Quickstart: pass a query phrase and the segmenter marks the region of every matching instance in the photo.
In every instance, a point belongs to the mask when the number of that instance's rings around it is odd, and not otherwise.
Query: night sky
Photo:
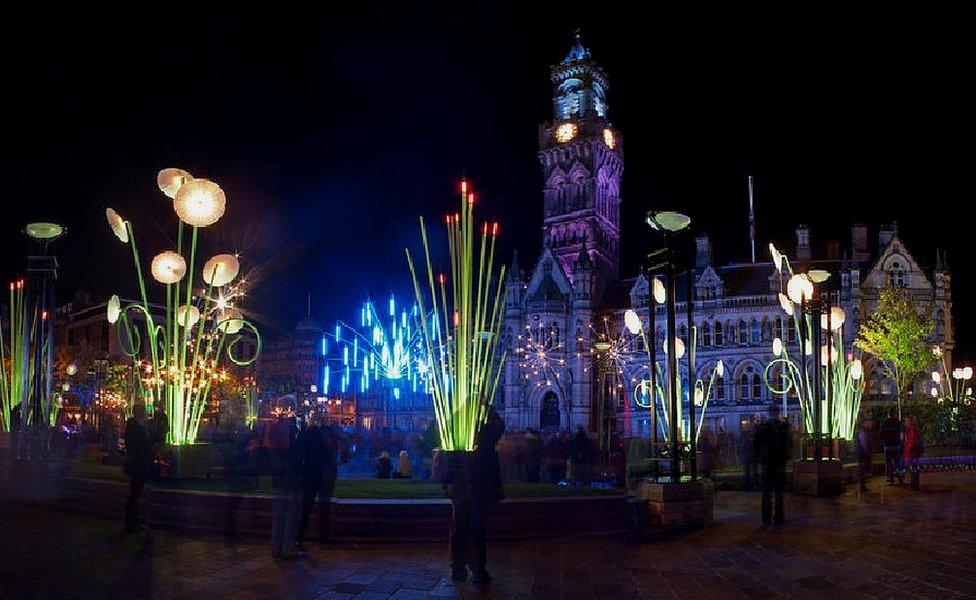
[[[174,165],[219,182],[229,196],[226,218],[205,232],[205,253],[239,250],[245,268],[256,268],[259,282],[248,304],[266,327],[289,328],[303,313],[310,292],[313,314],[322,324],[355,316],[361,298],[409,291],[403,247],[418,244],[417,215],[436,219],[455,204],[457,179],[466,175],[479,190],[481,214],[502,222],[502,257],[517,248],[527,270],[541,247],[541,171],[536,158],[538,124],[553,118],[548,68],[567,54],[575,28],[610,76],[610,118],[624,138],[622,272],[632,276],[650,239],[641,217],[647,209],[677,209],[692,215],[696,228],[710,234],[718,261],[748,260],[746,175],[754,174],[759,255],[770,240],[792,253],[796,224],[810,224],[815,250],[834,238],[848,246],[850,222],[867,222],[873,249],[879,224],[897,219],[901,236],[925,268],[933,264],[936,246],[948,250],[953,279],[957,335],[964,354],[975,351],[976,319],[964,310],[976,292],[968,260],[973,226],[972,151],[971,44],[961,14],[834,10],[808,4],[808,12],[667,12],[649,8],[630,15],[605,3],[528,8],[530,4],[414,9],[409,3],[345,12],[330,11],[158,9],[154,14],[99,13],[100,9],[28,15],[4,31],[6,207],[0,275],[8,279],[23,271],[26,244],[18,231],[27,221],[46,219],[66,223],[70,234],[58,244],[61,300],[83,287],[99,300],[114,292],[134,294],[136,281],[126,249],[112,236],[103,216],[107,205],[133,221],[144,258],[175,244],[176,216],[154,183],[157,170]]]

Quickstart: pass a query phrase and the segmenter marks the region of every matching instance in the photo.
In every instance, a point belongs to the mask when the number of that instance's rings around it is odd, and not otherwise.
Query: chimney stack
[[[809,235],[809,228],[805,225],[799,225],[796,230],[796,236],[797,242],[796,253],[797,261],[801,263],[809,262],[811,259],[811,253]]]
[[[897,222],[891,224],[882,226],[879,232],[879,255],[887,247],[891,240],[897,233]]]
[[[867,235],[867,226],[860,224],[856,224],[851,226],[851,234],[853,253],[852,258],[855,263],[861,263],[869,260],[869,253]]]

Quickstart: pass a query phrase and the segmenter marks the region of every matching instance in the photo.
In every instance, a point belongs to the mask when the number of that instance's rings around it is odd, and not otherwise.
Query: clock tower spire
[[[597,64],[577,33],[570,51],[561,62],[551,67],[550,76],[553,86],[553,120],[540,126],[539,138],[540,150],[539,155],[544,177],[544,245],[550,247],[568,276],[573,278],[573,266],[582,251],[588,252],[595,269],[594,289],[598,293],[605,283],[618,278],[620,186],[623,168],[623,153],[621,136],[608,119],[609,108],[606,99],[608,80],[602,68]]]

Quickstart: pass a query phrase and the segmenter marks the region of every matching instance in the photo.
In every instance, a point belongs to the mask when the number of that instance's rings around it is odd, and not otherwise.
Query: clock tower
[[[553,86],[554,121],[539,126],[539,155],[544,177],[544,246],[550,248],[569,278],[574,279],[573,267],[583,251],[587,253],[595,271],[594,292],[598,295],[606,282],[618,279],[620,186],[623,168],[623,152],[621,136],[608,119],[608,106],[606,102],[607,76],[577,35],[573,46],[563,61],[550,69]]]

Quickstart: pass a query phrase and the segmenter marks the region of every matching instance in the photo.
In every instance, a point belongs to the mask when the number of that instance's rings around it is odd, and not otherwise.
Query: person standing
[[[138,403],[134,406],[132,415],[126,422],[126,427],[124,436],[126,455],[124,466],[124,472],[129,478],[129,493],[126,504],[124,526],[125,532],[136,532],[142,530],[142,522],[138,515],[139,503],[142,491],[149,476],[152,457],[152,445],[149,433],[145,424],[145,410],[142,404]]]
[[[913,416],[908,416],[905,420],[904,453],[903,454],[904,462],[910,473],[910,489],[915,490],[919,490],[919,471],[915,461],[921,457],[924,451],[924,447],[919,429]]]
[[[452,580],[461,581],[466,579],[470,567],[473,583],[488,583],[491,578],[486,568],[487,552],[486,519],[492,508],[504,498],[501,475],[501,468],[496,446],[504,433],[504,422],[493,407],[489,407],[486,422],[481,426],[476,439],[476,448],[472,456],[471,471],[467,485],[452,483],[445,486],[452,503],[452,518],[449,543],[451,556]],[[469,542],[475,549],[472,557],[468,550]]]
[[[569,444],[570,459],[572,467],[572,474],[567,473],[567,477],[574,484],[578,486],[584,481],[586,477],[585,470],[589,454],[589,446],[590,440],[582,426],[577,426],[577,430]]]
[[[394,478],[401,479],[412,479],[412,466],[408,452],[405,450],[400,450],[398,457],[397,469],[394,474]]]
[[[525,467],[526,481],[532,483],[539,483],[542,464],[543,452],[543,443],[539,432],[534,430],[530,429],[526,435],[524,454],[524,463]]]
[[[297,426],[293,418],[281,418],[272,426],[268,428],[265,443],[269,450],[272,479],[272,558],[288,558],[295,555],[294,545],[296,540],[301,508],[302,474],[302,453],[297,440]]]
[[[300,524],[298,530],[296,546],[299,550],[304,550],[302,544],[305,537],[312,507],[318,497],[319,510],[320,542],[325,543],[329,541],[329,511],[336,478],[337,466],[336,462],[337,444],[330,428],[324,424],[321,417],[316,417],[312,424],[299,434],[299,441],[303,454],[302,475],[303,501]]]
[[[769,417],[756,428],[753,446],[754,454],[762,470],[762,500],[761,505],[762,521],[764,525],[774,524],[781,525],[784,520],[783,494],[785,487],[785,467],[791,452],[791,441],[789,423],[780,419],[780,408],[774,404],[769,410]],[[775,508],[773,504],[773,496],[775,496]]]
[[[855,450],[859,466],[859,485],[862,492],[867,491],[866,484],[867,479],[871,476],[871,464],[874,451],[873,436],[873,427],[870,420],[865,416],[861,421],[860,425],[857,430],[855,441]]]
[[[899,464],[902,454],[902,439],[903,433],[901,421],[895,416],[895,410],[892,406],[887,411],[887,416],[881,425],[879,433],[884,448],[885,468],[887,480],[886,485],[893,485],[896,476],[901,486],[903,483],[903,477],[901,473]]]

